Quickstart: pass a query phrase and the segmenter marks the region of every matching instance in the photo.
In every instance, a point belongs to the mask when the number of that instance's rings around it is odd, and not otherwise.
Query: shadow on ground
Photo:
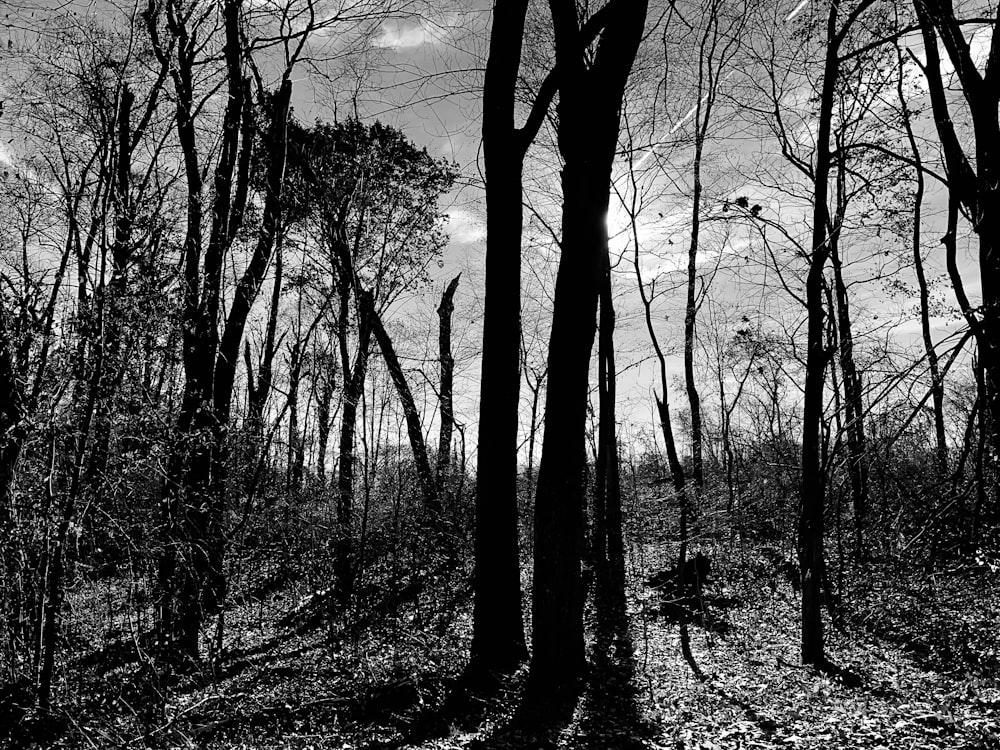
[[[578,709],[579,721],[566,745],[573,750],[605,750],[610,747],[625,750],[641,750],[647,747],[647,740],[655,734],[655,728],[642,718],[639,710],[635,682],[635,662],[633,642],[627,632],[610,635],[602,644],[600,636],[595,646],[591,671]]]

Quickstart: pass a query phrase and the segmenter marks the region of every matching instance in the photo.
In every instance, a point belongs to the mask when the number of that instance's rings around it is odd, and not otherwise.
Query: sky
[[[443,268],[435,270],[430,288],[401,301],[389,323],[414,335],[408,353],[411,363],[431,355],[435,330],[434,308],[440,291],[457,272],[463,275],[457,298],[459,369],[458,414],[467,423],[474,423],[478,393],[478,363],[485,226],[479,181],[479,89],[489,22],[489,1],[476,0],[430,14],[403,16],[381,24],[372,35],[361,66],[340,55],[351,42],[335,29],[314,38],[306,54],[329,63],[299,67],[293,75],[295,114],[300,120],[329,119],[353,113],[396,125],[432,154],[458,162],[465,176],[448,205],[450,241]],[[773,286],[774,273],[761,259],[760,237],[751,222],[722,217],[720,204],[744,194],[763,204],[766,218],[804,232],[805,207],[780,191],[783,187],[753,174],[754,164],[774,165],[775,145],[760,134],[746,135],[743,115],[720,104],[719,110],[727,119],[710,142],[706,214],[717,220],[707,226],[698,272],[706,278],[718,266],[711,290],[711,320],[726,320],[730,331],[746,318],[766,326],[794,326],[802,312]],[[647,145],[636,150],[632,165],[641,176],[645,206],[638,220],[639,264],[647,281],[659,276],[656,329],[668,354],[673,398],[679,402],[680,344],[683,292],[677,283],[686,263],[690,146],[698,98],[689,86],[671,88],[661,105],[665,113],[642,134]],[[637,297],[627,214],[611,203],[612,249],[623,257],[615,277],[619,325],[620,417],[627,429],[655,431],[651,404],[657,376]],[[881,337],[897,348],[913,348],[919,340],[912,295],[888,296],[882,284],[860,281],[872,271],[871,259],[859,262],[851,295],[859,331],[874,340]],[[545,357],[546,298],[550,296],[557,259],[551,240],[530,218],[525,241],[525,326],[530,360],[541,364]],[[551,154],[538,147],[529,153],[527,204],[547,217],[553,200],[534,188],[554,189],[556,165]],[[777,0],[773,10],[775,22],[792,31],[813,13],[824,13],[827,5],[809,0]],[[926,232],[930,273],[940,274],[944,266],[932,249],[940,235],[941,191],[928,195]],[[31,6],[19,0],[0,4],[14,43],[30,32]],[[977,297],[978,285],[971,257],[966,251],[961,258],[970,293]],[[958,327],[952,314],[935,319],[935,334],[943,339]],[[970,40],[980,59],[988,51],[988,33],[979,31]],[[629,169],[622,163],[613,177],[627,198]],[[807,115],[795,135],[805,145],[815,132]],[[362,0],[332,0],[331,8],[347,13]],[[801,88],[788,93],[789,107],[808,104]],[[0,163],[11,164],[17,157],[0,138]],[[866,256],[871,244],[845,248],[845,255]],[[88,13],[102,13],[100,2],[74,3]],[[762,292],[758,282],[769,272],[772,287]],[[921,58],[919,39],[903,40]],[[723,88],[741,77],[727,70]],[[639,112],[649,104],[638,99],[628,104]],[[254,8],[266,8],[271,0],[253,0]],[[944,305],[954,304],[947,292],[940,296]],[[927,93],[916,89],[912,94],[917,102]],[[707,391],[712,375],[705,370],[703,378]],[[58,0],[38,0],[40,9]]]

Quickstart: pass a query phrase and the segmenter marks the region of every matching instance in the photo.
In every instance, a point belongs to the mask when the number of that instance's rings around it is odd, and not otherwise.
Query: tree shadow
[[[614,584],[610,577],[599,576],[595,597],[596,623],[595,641],[591,650],[591,667],[578,712],[579,720],[567,746],[573,750],[604,750],[609,747],[624,750],[639,750],[647,747],[647,740],[656,734],[656,727],[641,716],[635,682],[636,668],[634,644],[630,632],[623,587]]]
[[[420,745],[446,736],[455,729],[470,732],[476,731],[491,716],[502,715],[506,707],[512,706],[522,673],[502,674],[478,669],[471,664],[460,677],[451,681],[443,701],[428,705],[414,716],[404,734],[401,745],[409,746]]]
[[[558,675],[546,673],[539,677],[529,671],[518,705],[510,719],[490,734],[470,743],[470,750],[512,750],[516,748],[530,748],[534,750],[555,750],[566,727],[570,724],[581,696],[582,678],[576,675]]]
[[[544,703],[531,698],[521,702],[525,709],[519,708],[512,719],[490,734],[469,744],[470,750],[511,750],[523,748],[534,750],[556,750],[563,730],[571,721],[576,700],[562,696],[557,699],[546,699]],[[543,704],[545,709],[539,710]]]
[[[647,740],[655,734],[655,727],[641,717],[634,678],[636,672],[634,643],[625,629],[608,637],[598,637],[592,652],[592,666],[579,707],[579,723],[567,746],[573,750],[605,750],[609,748],[624,750],[640,750],[647,747]]]

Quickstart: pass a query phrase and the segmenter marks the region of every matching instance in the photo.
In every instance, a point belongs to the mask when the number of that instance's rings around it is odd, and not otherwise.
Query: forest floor
[[[828,628],[829,657],[858,679],[835,678],[798,665],[798,596],[759,547],[735,553],[705,548],[716,562],[706,601],[723,603],[712,631],[690,626],[691,653],[702,680],[682,654],[679,625],[656,615],[656,594],[643,583],[649,573],[665,566],[671,551],[646,545],[632,562],[629,596],[630,638],[617,642],[607,655],[593,654],[591,672],[571,720],[542,736],[525,736],[503,729],[515,711],[523,670],[471,716],[436,719],[468,652],[471,601],[467,593],[451,601],[447,619],[434,612],[445,607],[445,597],[428,603],[425,593],[398,605],[392,615],[373,617],[367,627],[346,634],[323,622],[281,626],[282,616],[295,609],[304,589],[290,584],[227,611],[225,656],[197,675],[180,677],[170,685],[155,684],[135,661],[114,659],[111,649],[82,657],[63,675],[62,694],[75,697],[62,703],[63,736],[36,742],[35,747],[85,747],[300,748],[304,749],[549,747],[602,750],[652,748],[716,750],[751,748],[1000,748],[1000,642],[997,576],[988,569],[901,583],[884,570],[871,570],[863,591],[852,592],[852,617],[842,630]],[[76,607],[98,606],[108,583],[72,591]],[[151,690],[167,699],[156,714],[149,712]],[[99,633],[77,633],[78,643],[99,643]]]

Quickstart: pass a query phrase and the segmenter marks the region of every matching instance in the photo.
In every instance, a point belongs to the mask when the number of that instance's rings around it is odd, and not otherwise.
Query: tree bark
[[[482,357],[478,433],[476,499],[473,634],[467,675],[475,679],[495,672],[508,673],[527,657],[523,626],[517,519],[517,440],[520,373],[520,280],[522,221],[522,169],[529,138],[515,127],[514,115],[516,90],[528,0],[496,0],[483,88],[483,149],[487,219]]]
[[[410,443],[423,496],[425,508],[432,518],[438,518],[441,512],[441,505],[434,474],[431,469],[418,411],[415,402],[391,340],[385,329],[370,293],[361,292],[361,303],[365,315],[370,317],[373,333],[379,346],[403,408]]]
[[[1000,197],[1000,92],[997,85],[1000,75],[995,22],[987,61],[978,67],[949,0],[913,0],[923,39],[927,59],[923,66],[933,113],[947,171],[951,197],[966,209],[978,238],[982,304],[981,313],[977,316],[966,300],[956,269],[951,274],[963,313],[975,333],[986,381],[986,400],[992,417],[989,421],[990,441],[994,455],[1000,455],[1000,360],[1000,220],[996,210]],[[972,122],[974,154],[968,153],[956,133],[942,76],[939,43],[943,45],[960,84],[967,110]]]
[[[640,42],[647,9],[645,0],[616,1],[602,9],[602,34],[593,58],[586,54],[576,3],[571,0],[551,0],[559,78],[558,143],[564,162],[561,179],[563,193],[561,253],[556,282],[548,362],[549,379],[535,509],[532,656],[529,674],[529,696],[561,709],[575,696],[585,664],[583,621],[584,593],[580,568],[583,539],[583,484],[589,371],[607,240],[607,215],[624,89]]]
[[[904,68],[902,52],[897,45],[898,66],[897,95],[903,111],[902,120],[915,168],[915,185],[913,197],[913,225],[911,239],[914,267],[918,285],[921,335],[931,380],[931,389],[938,469],[942,477],[948,472],[948,451],[944,413],[944,384],[937,352],[932,338],[930,320],[930,293],[923,262],[921,237],[923,200],[925,191],[925,183],[921,153],[912,128],[911,113],[907,105],[903,89],[904,77]]]
[[[802,581],[802,629],[801,656],[804,664],[821,665],[825,660],[821,597],[824,563],[824,526],[825,484],[820,454],[825,372],[830,355],[824,344],[825,321],[824,290],[824,269],[830,253],[828,187],[831,163],[830,141],[836,84],[839,71],[837,40],[838,34],[838,5],[833,3],[828,13],[826,33],[826,53],[821,92],[815,155],[811,250],[806,286],[807,338],[806,368],[803,404],[801,484],[798,537],[798,555]]]
[[[597,576],[596,602],[598,616],[612,633],[623,634],[626,620],[624,543],[623,538],[620,469],[616,423],[616,370],[614,341],[615,315],[613,303],[610,259],[606,254],[599,304],[598,380],[600,419],[597,457],[595,471],[594,553]]]
[[[441,302],[438,308],[439,324],[439,347],[440,381],[439,393],[440,409],[440,418],[436,475],[437,494],[443,499],[446,491],[446,484],[450,466],[452,434],[454,426],[453,397],[454,365],[451,343],[451,322],[454,309],[454,297],[461,275],[459,274],[450,282],[442,296]]]
[[[249,83],[244,74],[245,58],[241,28],[242,0],[225,0],[222,11],[227,90],[220,147],[215,167],[208,243],[202,249],[205,194],[196,131],[195,74],[200,44],[173,2],[166,3],[165,26],[173,41],[165,47],[160,36],[160,7],[151,3],[145,18],[155,54],[173,76],[177,113],[176,123],[187,185],[186,233],[182,251],[184,277],[182,315],[184,391],[162,504],[163,538],[156,583],[156,622],[160,652],[170,661],[198,661],[198,635],[203,620],[221,607],[225,598],[224,547],[224,520],[228,453],[227,436],[235,371],[247,318],[265,275],[279,226],[287,140],[287,118],[291,94],[290,63],[278,91],[267,139],[270,157],[267,171],[262,225],[249,263],[238,284],[221,336],[219,331],[224,259],[241,224],[249,185],[250,151],[253,147]]]

